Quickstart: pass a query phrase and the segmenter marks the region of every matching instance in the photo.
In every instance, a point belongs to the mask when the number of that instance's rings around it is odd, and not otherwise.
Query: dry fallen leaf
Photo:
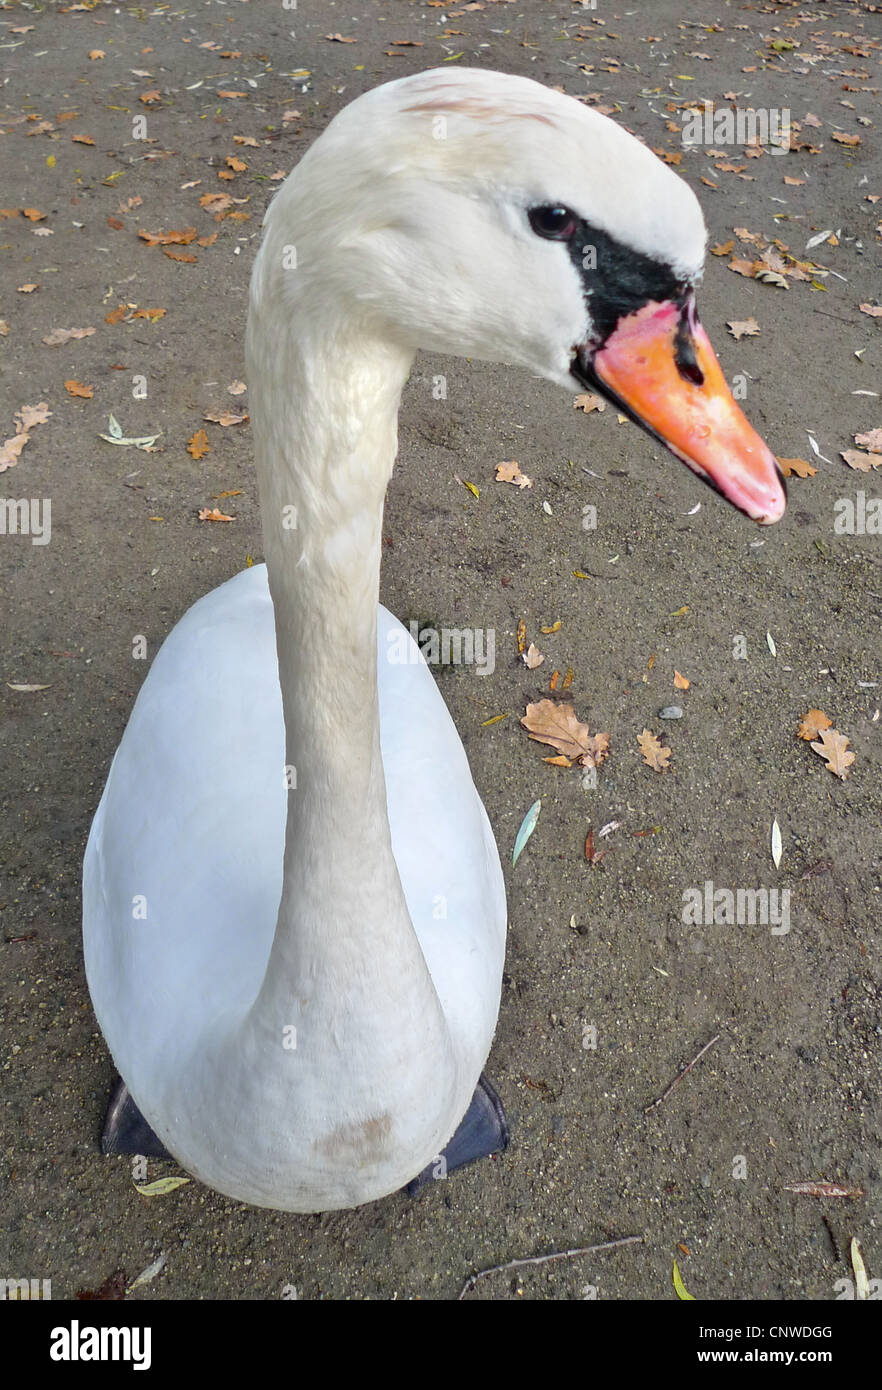
[[[29,282],[17,287],[17,292],[28,294],[33,292],[39,288],[39,284],[34,282]]]
[[[233,199],[230,195],[222,193],[207,193],[200,196],[199,201],[200,206],[216,214],[221,214],[233,206]]]
[[[674,668],[674,687],[681,690],[689,690],[691,682]]]
[[[53,329],[42,338],[43,343],[49,346],[57,346],[65,343],[72,339],[81,339],[95,334],[95,327],[63,329],[59,328]]]
[[[189,227],[179,230],[173,230],[166,233],[154,233],[144,230],[138,230],[138,237],[151,246],[188,245],[197,238],[198,234],[196,227]]]
[[[860,135],[852,135],[842,132],[834,131],[831,135],[832,140],[840,144],[848,146],[856,146],[862,143]]]
[[[497,463],[495,477],[497,481],[513,484],[521,489],[533,487],[532,479],[521,473],[518,463],[512,460]]]
[[[518,654],[522,654],[525,650],[526,646],[526,622],[522,618],[518,623],[516,631],[516,642]]]
[[[802,719],[798,728],[798,737],[804,740],[809,741],[818,737],[822,730],[832,727],[832,722],[823,711],[816,709],[810,709]]]
[[[70,396],[88,399],[94,398],[94,387],[83,384],[75,380],[71,379],[64,382],[64,386]]]
[[[882,428],[876,428],[867,432],[854,435],[854,440],[857,445],[872,452],[882,453]]]
[[[882,454],[863,452],[856,450],[840,451],[841,456],[850,468],[868,473],[872,468],[882,467]]]
[[[739,342],[743,336],[756,336],[761,332],[756,319],[752,317],[743,321],[727,321],[727,325],[734,338]]]
[[[829,771],[842,780],[848,776],[848,768],[855,760],[855,754],[847,750],[848,738],[832,728],[822,730],[819,742],[813,742],[809,745],[816,753],[824,759]]]
[[[243,394],[247,389],[247,384],[243,381],[237,380],[230,383],[227,389],[229,394],[236,396]]]
[[[785,1185],[783,1190],[803,1195],[838,1198],[858,1198],[864,1196],[864,1190],[859,1187],[848,1186],[830,1181],[805,1181],[793,1184]]]
[[[720,243],[709,248],[712,255],[719,257],[730,255],[734,247],[734,240],[730,240],[725,243]]]
[[[734,258],[729,263],[728,268],[736,273],[749,278],[754,278],[756,262],[740,258]]]
[[[668,771],[672,750],[662,745],[659,738],[645,727],[637,741],[646,765],[660,772]]]
[[[774,287],[786,290],[790,288],[789,283],[785,276],[776,270],[766,269],[757,272],[755,278],[761,282],[773,285]]]
[[[197,257],[187,252],[167,247],[163,247],[163,254],[167,257],[177,262],[188,263],[197,263]]]
[[[583,393],[574,398],[574,408],[581,410],[588,415],[594,411],[603,412],[606,408],[606,403],[599,395],[592,393]]]
[[[882,306],[871,305],[870,303],[862,303],[859,305],[860,311],[872,317],[882,317]]]
[[[194,460],[198,460],[212,450],[205,430],[200,428],[194,434],[189,441],[187,447],[187,451]]]
[[[560,753],[586,767],[598,767],[607,755],[609,742],[609,734],[602,733],[592,736],[587,725],[578,720],[573,705],[545,699],[527,705],[525,716],[521,720],[521,724],[528,732],[531,739],[551,745]]]
[[[535,645],[531,642],[525,653],[520,654],[524,663],[528,669],[535,669],[544,663],[545,657],[538,650]]]
[[[227,522],[235,521],[235,517],[221,513],[218,507],[210,509],[204,508],[199,510],[198,517],[200,521]]]
[[[44,423],[51,415],[46,402],[41,402],[35,406],[22,406],[20,411],[15,413],[16,429],[20,418],[23,430],[30,430],[34,425]]]
[[[814,476],[818,470],[805,460],[798,458],[778,458],[778,463],[785,478],[792,476],[803,478]]]
[[[15,434],[0,445],[0,473],[16,464],[22,451],[30,436],[30,431],[34,426],[45,422],[51,415],[46,402],[41,402],[35,406],[24,405],[14,414]]]
[[[207,422],[217,423],[223,427],[227,427],[249,421],[249,417],[247,413],[237,413],[229,411],[215,411],[213,412],[205,412],[203,417]]]

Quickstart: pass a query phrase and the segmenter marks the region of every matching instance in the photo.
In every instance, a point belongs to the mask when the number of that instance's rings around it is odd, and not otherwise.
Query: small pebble
[[[658,713],[658,718],[675,720],[683,718],[683,710],[681,706],[672,705],[661,708]]]

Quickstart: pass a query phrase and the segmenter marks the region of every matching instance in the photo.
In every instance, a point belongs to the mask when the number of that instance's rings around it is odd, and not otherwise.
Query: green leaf
[[[534,830],[541,810],[541,798],[530,807],[523,820],[517,834],[513,853],[512,864],[515,865]]]

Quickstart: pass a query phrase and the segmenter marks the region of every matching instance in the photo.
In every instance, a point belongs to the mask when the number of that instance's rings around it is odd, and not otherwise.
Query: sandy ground
[[[880,1147],[880,641],[882,537],[834,533],[835,501],[882,493],[879,473],[851,472],[840,458],[855,433],[880,426],[880,320],[858,309],[880,296],[878,103],[882,24],[867,4],[651,4],[570,8],[563,0],[440,6],[400,3],[183,3],[3,7],[0,50],[10,69],[2,103],[2,202],[45,214],[2,220],[3,411],[5,435],[19,406],[45,401],[51,410],[0,485],[3,497],[51,498],[51,544],[0,537],[2,760],[2,1221],[0,1275],[51,1278],[55,1298],[98,1287],[118,1269],[130,1281],[164,1251],[166,1267],[133,1298],[278,1298],[287,1284],[302,1298],[451,1298],[474,1268],[639,1233],[645,1244],[486,1278],[470,1298],[673,1299],[672,1261],[698,1299],[831,1300],[857,1235],[871,1276],[882,1274]],[[153,1201],[137,1195],[127,1161],[101,1158],[96,1145],[113,1069],[87,998],[80,943],[80,864],[90,821],[147,663],[132,660],[133,636],[144,634],[151,654],[189,604],[262,553],[248,427],[204,422],[205,411],[243,406],[226,388],[242,375],[246,284],[274,174],[288,170],[341,105],[375,83],[447,60],[530,75],[606,106],[653,146],[683,157],[678,169],[700,193],[714,244],[743,227],[800,255],[813,232],[835,229],[839,239],[807,253],[831,273],[776,289],[710,258],[699,307],[728,377],[747,382],[746,410],[778,455],[809,459],[818,473],[790,483],[790,508],[779,527],[761,533],[611,409],[585,417],[555,388],[502,368],[420,357],[404,396],[400,461],[388,497],[382,600],[404,620],[496,630],[496,672],[484,679],[462,665],[438,673],[499,841],[509,887],[510,943],[501,1015],[488,1071],[506,1102],[512,1148],[412,1200],[400,1195],[351,1213],[302,1218],[245,1208],[193,1183]],[[746,159],[743,146],[683,151],[676,102],[725,99],[791,110],[801,150]],[[518,718],[570,666],[577,715],[612,737],[596,789],[545,763]],[[790,929],[683,923],[684,890],[714,886],[790,889]],[[847,781],[834,778],[795,730],[810,707],[824,709],[856,755]],[[217,240],[176,261],[136,235],[190,227]],[[635,739],[644,727],[665,734],[673,755],[666,775],[643,765]],[[784,1185],[809,1180],[843,1182],[866,1195],[838,1200],[789,1193]],[[102,442],[112,411],[127,435],[161,434],[155,454]],[[541,796],[540,824],[514,870],[510,851],[523,814]],[[494,464],[514,457],[535,483],[531,492],[494,483]],[[547,657],[533,672],[517,658],[518,620]],[[720,1038],[660,1106],[645,1110],[715,1035]],[[51,348],[41,340],[55,328],[95,327],[94,335]],[[219,220],[198,199],[218,191],[238,199]],[[108,325],[119,303],[167,312]],[[761,332],[736,343],[725,324],[754,316]],[[589,825],[609,854],[595,867],[583,855]],[[769,849],[772,819],[780,822],[784,857],[776,871]],[[196,461],[186,442],[204,426],[212,451]],[[197,509],[221,505],[234,524],[200,523]],[[94,386],[92,399],[70,397],[67,380]],[[582,530],[585,505],[598,506],[597,531]],[[447,374],[447,400],[432,398],[435,373]],[[684,707],[682,722],[658,720],[671,702]],[[147,377],[146,399],[133,399],[132,376]],[[675,668],[692,681],[685,695],[672,688]],[[131,138],[142,114],[151,145]],[[742,238],[733,255],[760,255]]]

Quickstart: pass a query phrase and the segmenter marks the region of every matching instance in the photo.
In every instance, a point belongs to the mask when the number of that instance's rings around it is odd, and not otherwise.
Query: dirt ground
[[[470,1299],[674,1299],[673,1260],[696,1299],[832,1300],[858,1236],[870,1277],[882,1275],[880,855],[882,536],[834,532],[836,500],[882,494],[880,473],[849,470],[839,453],[882,422],[880,316],[880,237],[879,103],[882,14],[863,3],[543,3],[415,4],[390,1],[93,3],[0,8],[2,203],[33,213],[2,218],[2,437],[14,435],[14,411],[44,401],[50,411],[0,482],[3,498],[51,498],[51,543],[0,535],[2,758],[0,1276],[51,1278],[54,1298],[134,1278],[163,1252],[166,1265],[133,1299],[274,1299],[292,1285],[301,1299],[449,1299],[474,1269],[638,1234],[645,1243],[486,1277]],[[708,264],[698,306],[728,377],[746,388],[745,410],[779,456],[807,459],[818,471],[790,481],[790,507],[779,526],[760,532],[612,409],[586,416],[558,389],[505,368],[419,357],[404,397],[400,459],[388,496],[382,600],[405,621],[496,630],[496,672],[458,666],[438,671],[499,843],[508,885],[511,934],[501,1014],[488,1070],[509,1112],[512,1147],[410,1200],[402,1194],[353,1212],[304,1218],[243,1207],[193,1182],[162,1198],[137,1194],[127,1160],[101,1158],[96,1145],[113,1069],[88,1001],[80,941],[80,860],[107,769],[149,662],[132,660],[134,636],[145,635],[150,655],[191,603],[262,554],[249,428],[204,421],[205,412],[248,409],[227,387],[242,376],[247,280],[276,173],[287,172],[340,106],[376,83],[446,61],[528,75],[594,101],[674,160],[703,202],[713,246],[750,231]],[[518,719],[571,666],[576,714],[612,740],[595,788],[542,760],[554,750],[529,741]],[[749,158],[743,145],[683,148],[678,102],[791,110],[794,149]],[[683,922],[684,891],[714,887],[790,890],[790,928]],[[795,732],[808,709],[823,709],[856,757],[841,781]],[[774,237],[817,268],[781,286],[729,270],[731,256],[754,260]],[[644,765],[636,741],[644,727],[664,735],[673,753],[666,774]],[[523,815],[541,797],[539,826],[514,869],[511,848]],[[193,227],[213,244],[150,245],[137,234]],[[102,441],[112,412],[126,437],[159,434],[156,453]],[[514,458],[534,481],[532,492],[494,482],[495,464]],[[840,1183],[864,1195],[837,1199],[786,1191],[807,1180]],[[520,619],[546,661],[529,671],[516,653]],[[719,1038],[660,1105],[649,1108],[702,1047]],[[73,326],[97,331],[52,347],[44,337]],[[760,333],[736,341],[725,325],[754,317]],[[779,821],[784,855],[776,870],[769,848],[772,820]],[[232,525],[198,521],[200,507],[234,514]],[[196,460],[186,444],[203,427],[211,450]],[[433,399],[432,377],[447,375],[447,400]],[[597,505],[597,530],[582,529],[584,506]],[[585,861],[588,827],[604,860]],[[94,387],[92,398],[69,395],[66,381]],[[682,721],[659,720],[669,704],[684,708]]]

